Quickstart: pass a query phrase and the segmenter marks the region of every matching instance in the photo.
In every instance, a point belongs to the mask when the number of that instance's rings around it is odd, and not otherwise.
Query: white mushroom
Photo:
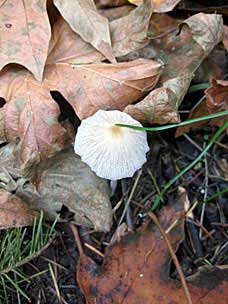
[[[106,111],[100,110],[92,116],[82,121],[77,132],[74,145],[75,153],[81,156],[82,161],[89,165],[92,170],[99,176],[106,179],[115,180],[130,177],[139,169],[140,169],[146,160],[146,154],[149,150],[146,132],[117,126],[114,124],[127,124],[141,127],[141,124],[126,113],[115,110],[116,111]]]

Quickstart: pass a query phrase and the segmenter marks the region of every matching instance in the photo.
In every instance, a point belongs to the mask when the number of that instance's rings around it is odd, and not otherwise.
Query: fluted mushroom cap
[[[77,131],[74,147],[75,153],[81,156],[82,161],[89,165],[92,170],[99,176],[107,179],[114,180],[131,177],[146,162],[146,154],[149,150],[146,132],[132,129],[115,126],[116,123],[127,124],[137,126],[142,126],[140,123],[124,112],[118,111],[107,111],[99,110],[92,116],[82,121]]]

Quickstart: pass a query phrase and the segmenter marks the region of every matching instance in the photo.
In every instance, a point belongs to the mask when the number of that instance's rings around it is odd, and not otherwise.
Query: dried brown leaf
[[[58,117],[60,113],[57,103],[55,103],[50,94],[49,89],[45,84],[39,82],[27,71],[19,67],[8,67],[0,72],[0,96],[6,100],[6,104],[0,109],[0,139],[7,142],[12,142],[16,143],[20,139],[20,158],[25,167],[32,158],[37,164],[42,160],[46,159],[52,156],[63,148],[64,142],[65,131],[58,122]]]
[[[109,196],[110,196],[107,181],[96,176],[87,165],[80,160],[80,157],[76,156],[72,148],[61,152],[48,161],[44,170],[38,187],[36,188],[31,184],[21,178],[17,179],[17,188],[16,195],[28,202],[34,208],[44,210],[48,218],[53,219],[60,213],[61,217],[60,220],[71,221],[79,225],[88,226],[100,231],[109,231],[112,224],[112,211]],[[60,211],[64,209],[69,211],[65,215]]]
[[[183,304],[187,303],[185,295],[179,281],[175,280],[170,277],[170,257],[166,242],[162,236],[158,228],[151,225],[149,225],[134,234],[132,233],[124,237],[120,242],[110,245],[106,251],[102,267],[98,266],[92,259],[83,254],[80,256],[77,268],[77,278],[88,304],[97,303],[97,304],[122,303],[136,304],[140,303],[149,304],[154,303],[165,304],[169,303],[178,304]],[[203,304],[226,303],[228,294],[228,270],[215,267],[201,267],[198,274],[188,278],[188,286],[191,296],[193,304],[199,303]],[[177,202],[171,207],[167,206],[160,212],[160,223],[165,230],[178,219],[181,221],[168,233],[168,237],[173,248],[175,250],[184,236],[184,227],[183,212],[184,206]],[[206,279],[206,273],[208,273],[208,279]]]
[[[54,25],[52,32],[52,38],[50,42],[49,50],[49,54],[47,60],[47,64],[51,64],[65,62],[77,64],[86,64],[90,63],[101,62],[105,57],[93,47],[93,46],[86,42],[78,35],[73,31],[64,19],[60,18]]]
[[[46,10],[46,1],[32,1],[26,0],[24,1],[20,0],[16,1],[10,0],[5,0],[0,7],[0,33],[1,37],[0,60],[0,70],[6,65],[10,63],[17,63],[23,65],[34,74],[37,80],[41,81],[48,51],[49,41],[51,37],[51,31],[48,16]]]
[[[188,89],[190,82],[193,77],[195,72],[205,58],[216,44],[222,39],[223,31],[222,20],[221,16],[215,15],[210,15],[198,14],[186,20],[182,26],[180,34],[178,28],[166,33],[165,35],[153,40],[145,49],[153,53],[156,58],[160,58],[165,64],[163,72],[160,79],[160,84],[162,87],[153,91],[143,100],[137,104],[132,106],[128,106],[125,111],[137,119],[149,122],[164,123],[177,122],[179,118],[177,110],[185,95]],[[205,31],[214,33],[205,37]],[[173,93],[167,90],[171,84],[170,88]]]
[[[96,0],[94,1],[97,7],[99,8],[116,7],[124,5],[129,3],[128,0]]]
[[[174,8],[181,0],[150,0],[152,4],[153,8],[153,11],[156,13],[162,13],[172,11]],[[143,1],[144,0],[129,0],[129,2],[136,5],[140,5]]]
[[[161,69],[161,65],[155,61],[143,59],[137,60],[125,63],[109,64],[104,63],[85,65],[72,65],[64,64],[48,65],[45,76],[48,82],[52,84],[52,90],[57,90],[64,96],[71,105],[81,120],[93,114],[99,109],[115,109],[122,110],[129,104],[137,101],[155,86],[160,75]]]
[[[112,51],[108,20],[104,17],[99,14],[93,1],[94,0],[76,0],[70,1],[58,0],[54,0],[54,3],[62,15],[64,19],[68,22],[74,32],[75,31],[85,41],[90,43],[92,45],[99,51],[109,60],[114,63],[116,62],[115,58]]]
[[[124,56],[132,51],[138,50],[146,45],[149,41],[147,35],[149,24],[150,19],[152,14],[152,9],[151,0],[145,0],[141,5],[132,11],[127,15],[121,18],[114,20],[110,22],[110,28],[112,44],[114,53],[116,57]]]
[[[228,51],[228,26],[225,26],[224,24],[224,34],[223,43],[227,51]]]
[[[141,101],[134,105],[129,105],[123,110],[127,113],[136,119],[142,121],[159,124],[174,123],[179,121],[179,116],[177,111],[178,107],[182,100],[186,92],[193,77],[193,74],[186,74],[170,80],[163,83],[163,86],[154,90]]]
[[[18,197],[2,189],[0,189],[0,229],[6,229],[16,227],[28,226],[33,224],[35,217],[39,217],[39,212],[33,210],[29,208],[28,204],[23,201]]]

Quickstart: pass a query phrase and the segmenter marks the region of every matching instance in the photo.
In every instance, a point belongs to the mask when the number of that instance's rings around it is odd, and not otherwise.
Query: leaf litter
[[[181,10],[180,1],[123,1],[119,0],[91,1],[48,1],[49,17],[46,8],[46,1],[28,1],[15,3],[9,0],[1,3],[0,95],[1,99],[0,120],[0,139],[2,144],[0,156],[1,215],[0,226],[6,228],[30,225],[41,208],[48,219],[54,219],[58,213],[62,222],[72,222],[81,226],[80,236],[86,249],[81,255],[78,266],[78,280],[88,303],[110,303],[115,302],[138,303],[152,301],[167,304],[167,299],[176,303],[201,303],[214,303],[219,297],[220,303],[225,303],[227,288],[227,267],[222,265],[225,246],[219,229],[210,237],[211,227],[227,227],[223,219],[228,217],[223,199],[219,196],[220,209],[216,209],[221,216],[217,226],[193,220],[195,225],[204,229],[204,239],[198,239],[194,236],[189,245],[190,225],[184,216],[184,206],[176,198],[176,194],[169,193],[169,201],[159,213],[159,220],[164,230],[177,222],[167,235],[180,263],[176,271],[170,256],[166,240],[161,237],[158,227],[144,220],[148,216],[137,207],[128,207],[122,232],[117,223],[125,196],[151,207],[156,191],[179,170],[187,165],[191,157],[192,141],[197,146],[185,133],[197,124],[179,128],[176,135],[184,134],[185,146],[174,148],[171,142],[161,137],[159,144],[152,145],[148,159],[153,165],[147,168],[146,178],[142,178],[140,191],[136,194],[123,191],[126,181],[121,181],[123,197],[119,197],[119,186],[111,199],[108,182],[99,178],[75,155],[70,147],[75,133],[70,120],[63,120],[58,98],[53,95],[53,91],[58,92],[65,106],[69,105],[77,122],[90,116],[100,109],[124,111],[140,121],[152,124],[166,124],[180,121],[181,110],[189,107],[185,96],[198,71],[217,45],[224,50],[227,46],[227,26],[223,26],[222,15],[199,13],[187,19],[168,15],[163,12]],[[202,168],[194,166],[183,181],[185,187],[197,183],[197,187],[205,183],[203,200],[217,191],[223,192],[226,181],[226,154],[220,150],[221,160],[213,159],[211,170],[202,180]],[[204,91],[204,100],[190,112],[190,118],[227,110],[227,79],[210,79],[212,86]],[[106,232],[115,229],[120,232],[116,242],[110,243],[112,235],[108,234],[95,235],[90,239],[91,229]],[[209,121],[212,126],[220,126],[226,121],[226,117]],[[180,266],[186,277],[182,289],[178,275]],[[92,251],[95,260],[104,255],[102,267],[98,265],[89,257]],[[187,189],[193,198],[202,201],[202,197],[191,189]],[[210,203],[206,210],[206,219],[211,223],[211,215],[207,213],[213,209]],[[170,154],[170,148],[181,153],[180,159]],[[195,260],[198,251],[204,253],[204,260]],[[58,9],[53,17],[51,8],[53,4]],[[221,185],[214,179],[221,172]],[[182,137],[175,142],[177,146],[183,141]],[[227,144],[217,143],[222,150]],[[208,180],[214,183],[207,189]],[[188,234],[183,234],[184,224]],[[205,267],[206,261],[213,264]],[[154,186],[147,179],[152,178]],[[216,72],[210,75],[223,75]],[[218,151],[218,145],[213,151]],[[198,217],[198,211],[193,215]]]

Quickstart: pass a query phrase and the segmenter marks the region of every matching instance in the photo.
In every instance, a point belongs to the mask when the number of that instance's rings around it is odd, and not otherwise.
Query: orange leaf
[[[144,226],[144,227],[134,234],[129,234],[120,241],[109,246],[106,252],[102,267],[98,266],[92,259],[83,254],[80,256],[77,268],[77,279],[86,298],[88,304],[97,303],[97,304],[122,303],[137,304],[141,303],[146,304],[156,303],[163,304],[171,303],[176,304],[183,304],[187,303],[185,295],[179,281],[170,278],[170,257],[166,242],[162,236],[158,228],[153,225]],[[202,267],[197,274],[187,278],[188,286],[193,304],[212,304],[216,303],[223,304],[227,303],[228,289],[228,269],[223,270],[212,266],[210,267]],[[177,202],[171,207],[167,206],[161,211],[160,218],[160,222],[165,231],[177,219],[183,219],[167,235],[173,248],[176,249],[179,243],[184,237],[183,207]]]
[[[35,217],[39,217],[39,212],[30,209],[26,203],[16,196],[4,190],[0,189],[0,229],[6,229],[16,227],[27,226],[32,225]]]
[[[37,80],[41,82],[45,63],[47,57],[49,42],[51,35],[51,31],[48,16],[46,10],[46,1],[30,1],[26,0],[24,1],[20,0],[16,1],[10,0],[5,0],[0,7],[0,33],[1,37],[0,60],[0,70],[6,65],[10,63],[17,63],[24,66],[33,73]]]

